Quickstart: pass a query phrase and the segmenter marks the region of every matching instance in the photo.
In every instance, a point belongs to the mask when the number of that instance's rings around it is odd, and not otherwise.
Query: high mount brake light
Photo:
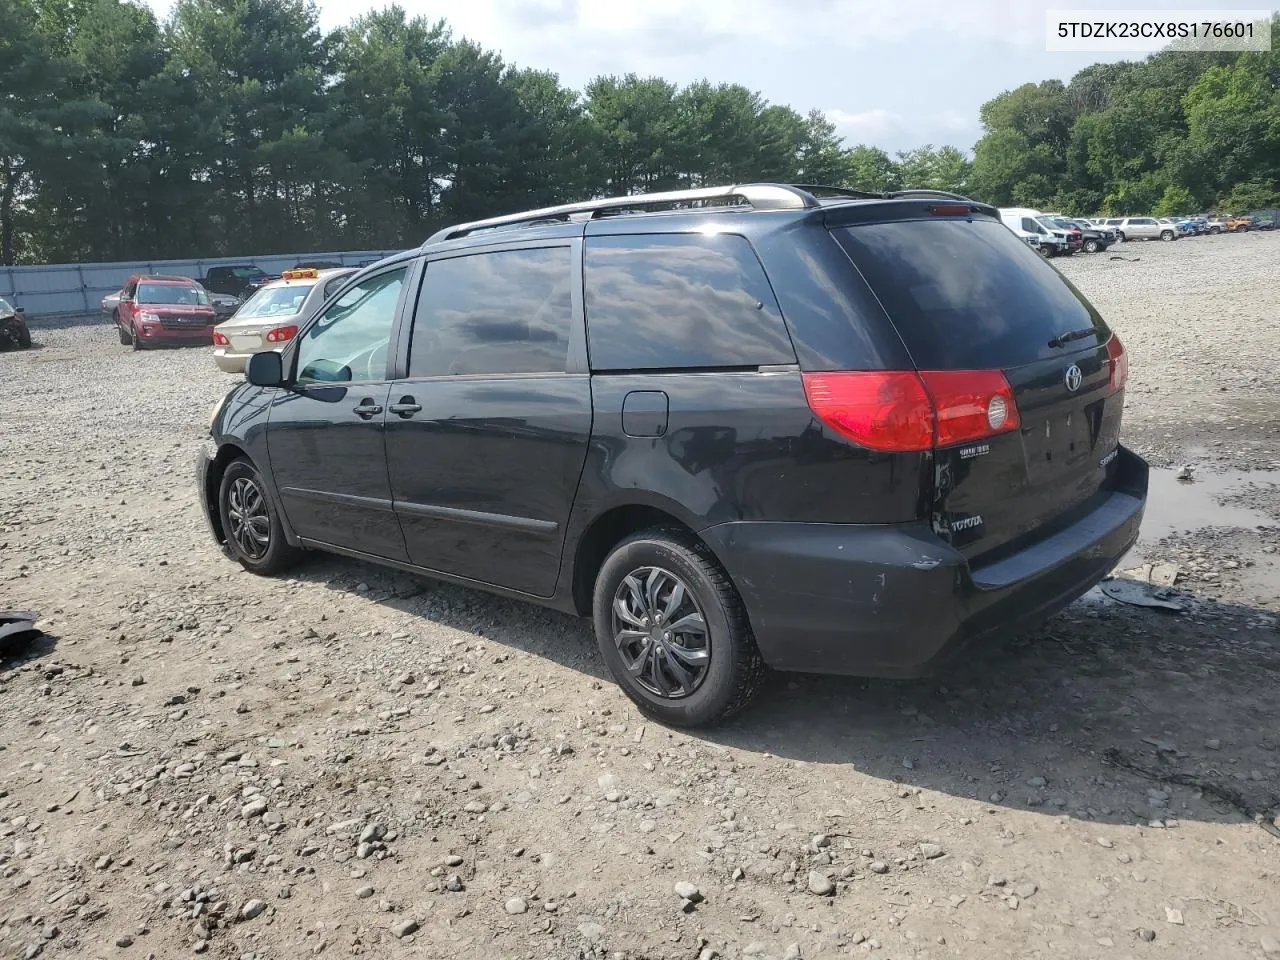
[[[1019,428],[1020,419],[1012,391],[1002,372],[998,371],[866,371],[808,373],[801,375],[810,408],[828,427],[866,448],[883,452],[917,452],[980,440]]]
[[[1106,345],[1110,375],[1110,388],[1112,393],[1118,392],[1124,388],[1128,377],[1128,357],[1127,352],[1118,336],[1113,333]]]
[[[949,205],[935,205],[930,207],[930,214],[937,216],[967,216],[971,214],[972,210],[968,205],[956,204]]]

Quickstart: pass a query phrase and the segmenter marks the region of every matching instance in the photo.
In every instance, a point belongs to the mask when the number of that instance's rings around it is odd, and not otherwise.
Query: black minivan
[[[1118,443],[1128,359],[1120,341],[1074,286],[1020,241],[988,206],[935,190],[875,194],[759,183],[586,202],[458,226],[354,275],[282,352],[253,355],[244,382],[217,407],[198,469],[199,498],[225,550],[252,572],[276,574],[307,548],[346,554],[592,616],[602,656],[624,691],[648,714],[677,726],[711,723],[750,701],[766,668],[886,677],[920,676],[973,641],[1025,629],[1072,601],[1107,574],[1136,538],[1146,499],[1147,464]]]

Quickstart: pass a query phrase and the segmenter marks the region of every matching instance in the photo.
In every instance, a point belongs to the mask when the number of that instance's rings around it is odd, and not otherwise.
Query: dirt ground
[[[224,558],[204,528],[193,490],[192,463],[213,403],[235,381],[215,369],[207,348],[134,354],[99,320],[33,324],[37,350],[0,356],[0,607],[37,609],[46,638],[0,654],[0,956],[291,958],[319,955],[447,958],[926,958],[1280,958],[1280,502],[1280,294],[1275,283],[1280,235],[1257,234],[1126,245],[1058,265],[1110,319],[1132,353],[1125,440],[1160,467],[1195,466],[1190,484],[1158,471],[1138,561],[1178,565],[1174,613],[1087,596],[1034,635],[974,655],[942,678],[906,683],[776,675],[758,705],[721,728],[689,735],[646,722],[605,676],[586,622],[487,595],[322,556],[285,580],[255,579]]]

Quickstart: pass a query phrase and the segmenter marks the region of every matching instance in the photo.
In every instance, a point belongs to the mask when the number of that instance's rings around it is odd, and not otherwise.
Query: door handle
[[[382,406],[375,403],[370,399],[367,398],[358,405],[353,408],[353,412],[364,419],[368,420],[377,415],[381,414],[383,410]]]
[[[412,396],[403,396],[398,403],[391,404],[388,408],[390,412],[398,415],[403,419],[407,419],[416,413],[421,411],[422,407]]]

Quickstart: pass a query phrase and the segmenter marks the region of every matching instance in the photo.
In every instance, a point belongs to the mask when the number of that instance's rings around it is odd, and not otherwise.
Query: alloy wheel
[[[232,534],[239,549],[249,560],[261,560],[270,546],[270,522],[266,501],[261,489],[255,481],[247,477],[237,477],[232,483],[228,491],[228,519]]]
[[[646,691],[664,699],[680,699],[693,693],[705,678],[710,663],[711,649],[706,619],[691,591],[675,573],[658,567],[641,567],[626,575],[616,590],[612,608],[612,619],[614,639],[625,670]]]

